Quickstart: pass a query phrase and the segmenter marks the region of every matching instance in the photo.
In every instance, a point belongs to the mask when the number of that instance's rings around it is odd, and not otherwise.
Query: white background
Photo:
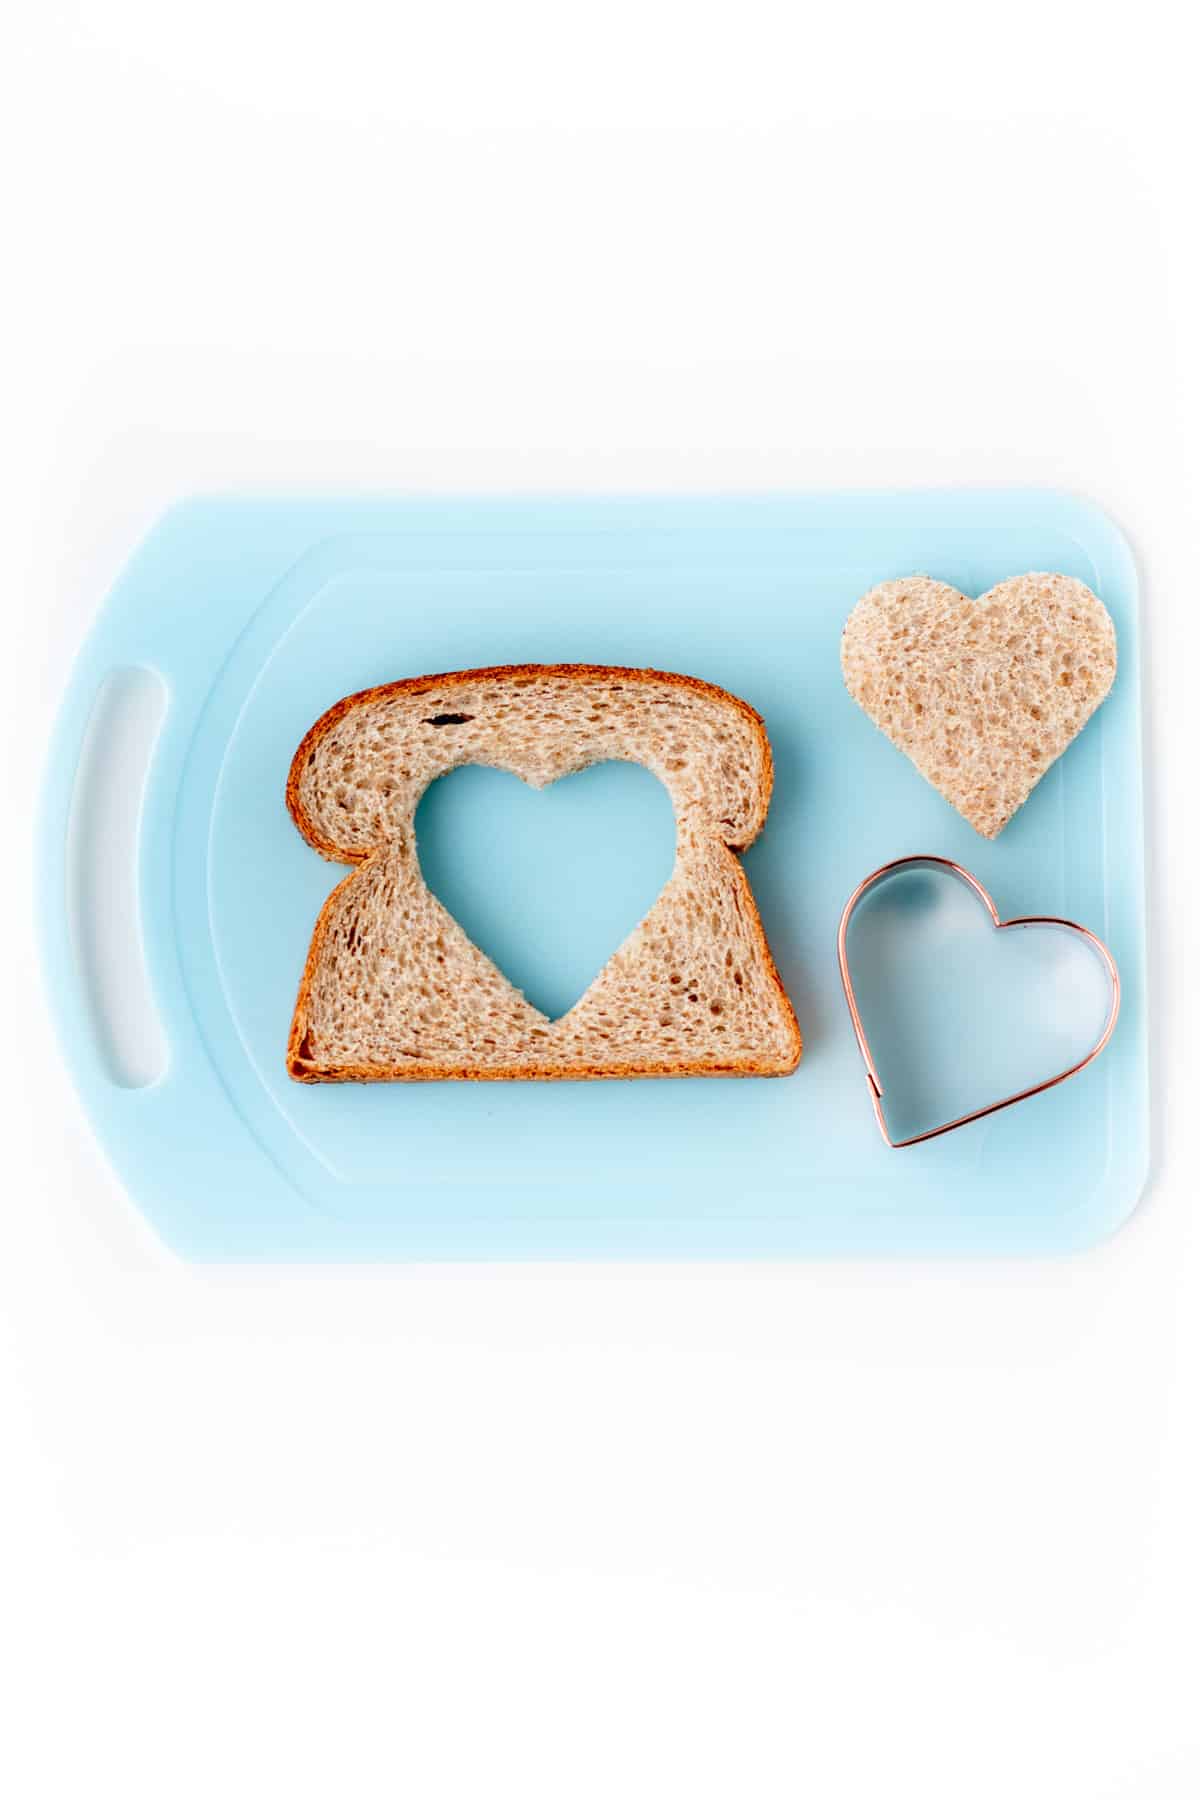
[[[1200,1794],[1200,1234],[1197,1223],[1194,895],[1200,357],[1193,60],[1162,5],[768,4],[300,3],[30,5],[2,50],[4,514],[5,1196],[0,1211],[0,1695],[0,1787],[14,1796],[768,1796],[1175,1800]],[[251,485],[497,490],[712,489],[975,480],[1050,481],[1098,498],[1133,538],[1146,594],[1156,1173],[1135,1221],[1098,1252],[1060,1264],[196,1273],[162,1255],[95,1153],[47,1031],[29,944],[28,811],[48,725],[74,649],[126,556],[169,500],[197,489]]]

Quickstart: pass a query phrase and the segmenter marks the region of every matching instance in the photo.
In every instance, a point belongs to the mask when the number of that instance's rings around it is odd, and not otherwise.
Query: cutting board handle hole
[[[156,671],[132,666],[111,672],[98,692],[83,742],[72,798],[67,847],[67,903],[72,945],[98,1054],[112,1082],[126,1088],[144,1088],[160,1078],[167,1066],[166,1040],[150,986],[143,950],[138,885],[138,855],[143,792],[168,704],[165,684]]]

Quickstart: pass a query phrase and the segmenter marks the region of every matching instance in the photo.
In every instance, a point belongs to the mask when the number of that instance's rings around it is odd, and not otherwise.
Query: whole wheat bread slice
[[[574,665],[515,665],[401,681],[348,696],[317,720],[296,751],[287,782],[287,804],[302,835],[324,856],[353,866],[321,910],[299,988],[287,1051],[287,1069],[296,1080],[559,1079],[603,1077],[788,1074],[800,1060],[801,1037],[737,856],[762,829],[772,788],[772,757],[763,722],[750,706],[702,680],[653,670]],[[568,1013],[553,1021],[534,1008],[475,945],[429,891],[421,874],[413,825],[417,805],[429,782],[465,763],[482,763],[509,771],[535,788],[609,758],[642,763],[661,779],[672,797],[677,829],[674,871],[655,904]]]
[[[1079,580],[1058,574],[1032,573],[1002,582],[974,601],[946,584],[922,575],[885,582],[862,597],[849,616],[842,636],[841,661],[847,689],[870,718],[983,837],[995,838],[1108,694],[1117,670],[1113,621],[1100,600]]]

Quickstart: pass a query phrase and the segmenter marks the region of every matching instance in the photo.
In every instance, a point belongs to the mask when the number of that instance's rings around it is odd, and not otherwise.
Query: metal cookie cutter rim
[[[1121,987],[1119,972],[1109,949],[1095,933],[1074,921],[1054,916],[1021,916],[1003,921],[989,892],[966,868],[951,859],[930,855],[900,857],[881,866],[859,883],[844,907],[838,931],[838,959],[841,978],[857,1043],[865,1065],[867,1084],[876,1121],[885,1143],[892,1149],[908,1148],[941,1136],[1053,1088],[1082,1071],[1101,1054],[1113,1034],[1120,1010]],[[894,1141],[888,1130],[882,1106],[883,1090],[858,1008],[848,963],[847,943],[850,921],[859,904],[871,890],[902,870],[928,868],[950,874],[967,886],[984,906],[996,930],[1048,926],[1065,930],[1084,940],[1100,960],[1111,986],[1111,1000],[1106,1022],[1095,1044],[1080,1060],[1055,1075],[944,1123],[903,1139]]]

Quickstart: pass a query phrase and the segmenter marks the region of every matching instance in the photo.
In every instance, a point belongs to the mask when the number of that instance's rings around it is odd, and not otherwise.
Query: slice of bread
[[[841,644],[842,669],[848,691],[873,721],[983,837],[995,838],[1108,694],[1117,670],[1114,623],[1102,603],[1082,582],[1064,575],[1032,573],[1004,581],[973,602],[948,584],[921,575],[885,582],[861,598],[846,621]]]
[[[573,665],[518,665],[405,680],[349,696],[317,720],[296,751],[287,782],[286,801],[299,831],[317,851],[354,868],[322,908],[302,976],[288,1045],[287,1070],[296,1080],[539,1079],[706,1075],[784,1075],[797,1067],[802,1040],[737,856],[763,828],[772,786],[772,755],[761,718],[742,701],[700,680],[653,670]],[[553,1021],[534,1008],[471,941],[425,886],[413,828],[417,805],[429,782],[465,763],[483,763],[511,772],[536,788],[601,760],[642,762],[668,787],[676,815],[676,856],[672,875],[650,912],[614,954],[575,1006]]]

